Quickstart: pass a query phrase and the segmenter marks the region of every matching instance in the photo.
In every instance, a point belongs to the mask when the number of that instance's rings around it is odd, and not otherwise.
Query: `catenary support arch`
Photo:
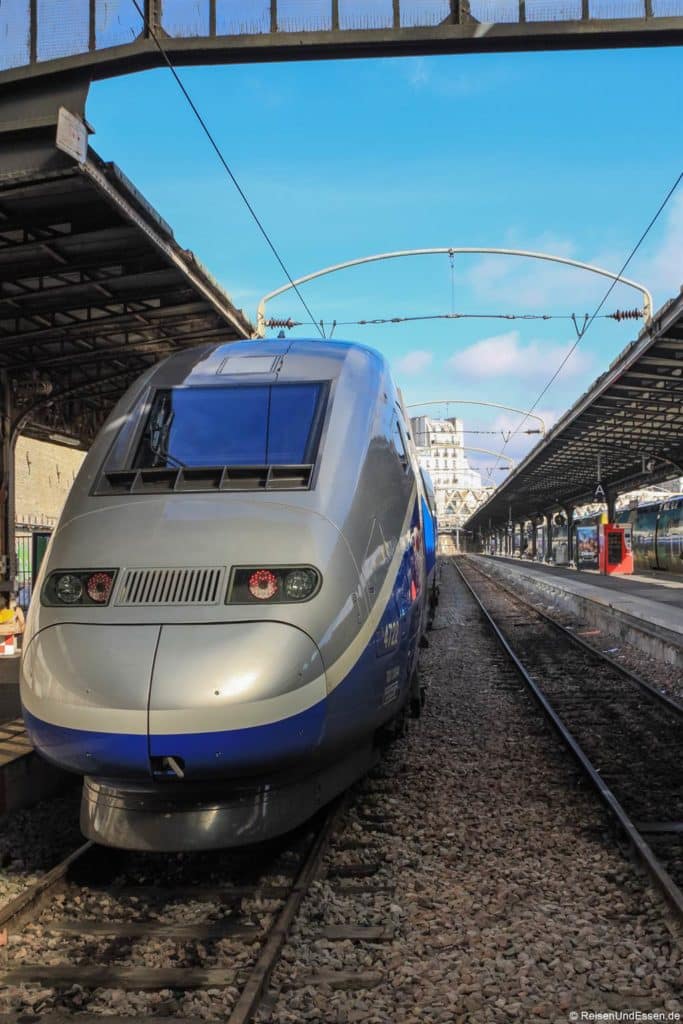
[[[494,255],[518,257],[546,261],[576,268],[599,275],[633,288],[641,293],[642,299],[642,310],[645,323],[649,323],[652,315],[652,297],[650,291],[643,285],[605,268],[555,254],[507,248],[489,247],[432,247],[388,252],[359,257],[317,270],[285,284],[261,297],[258,305],[256,331],[258,338],[265,335],[266,309],[267,303],[291,289],[317,279],[353,267],[383,261],[398,259],[437,255]]]

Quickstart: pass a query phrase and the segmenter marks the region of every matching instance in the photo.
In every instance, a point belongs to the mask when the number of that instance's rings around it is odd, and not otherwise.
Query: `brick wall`
[[[84,453],[67,447],[21,437],[17,443],[15,467],[16,479],[16,522],[50,526],[54,526],[60,514],[71,486],[84,458]]]

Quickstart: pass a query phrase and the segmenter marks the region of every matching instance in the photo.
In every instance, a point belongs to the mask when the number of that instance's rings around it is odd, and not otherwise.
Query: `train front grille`
[[[224,567],[212,568],[200,567],[196,568],[138,568],[125,570],[115,600],[116,606],[142,606],[215,605],[220,598],[225,571]]]

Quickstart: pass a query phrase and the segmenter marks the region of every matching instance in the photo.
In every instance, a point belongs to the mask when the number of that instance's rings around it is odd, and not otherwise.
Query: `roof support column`
[[[607,513],[607,519],[609,524],[615,523],[617,492],[609,488],[606,493]]]
[[[536,519],[532,517],[531,520],[531,559],[535,561],[537,557],[537,536],[536,529],[537,523]]]
[[[571,566],[574,560],[573,543],[573,514],[574,510],[573,506],[570,504],[564,507],[564,511],[567,519],[567,554],[568,562]]]
[[[14,589],[14,578],[16,574],[15,529],[15,475],[14,471],[15,447],[12,435],[12,405],[9,379],[7,371],[0,371],[0,555],[0,592],[7,593]]]
[[[553,540],[552,536],[553,526],[553,514],[549,511],[545,515],[546,541],[544,562],[549,563],[553,561]]]

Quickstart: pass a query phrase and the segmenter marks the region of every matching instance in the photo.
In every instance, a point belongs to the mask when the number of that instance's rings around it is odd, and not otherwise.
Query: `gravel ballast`
[[[572,1012],[681,1012],[681,953],[660,898],[637,868],[615,847],[611,823],[488,632],[451,563],[443,565],[442,599],[429,647],[422,655],[422,679],[430,688],[422,719],[386,753],[378,768],[356,788],[325,859],[326,872],[308,894],[272,978],[271,989],[257,1019],[260,1024],[447,1024],[502,1022],[570,1021]],[[64,916],[65,907],[55,906],[21,934],[10,938],[10,956],[17,961],[73,962],[93,963],[108,951],[118,962],[165,966],[210,962],[212,966],[248,968],[258,953],[256,946],[145,938],[117,949],[99,937],[48,936],[51,915]],[[238,988],[142,993],[76,986],[64,994],[35,986],[7,988],[0,996],[0,1012],[87,1013],[124,1017],[151,1013],[169,1019],[225,1020],[238,996]],[[219,865],[215,857],[170,859],[132,858],[119,881],[150,884],[162,876],[167,884],[199,878],[201,863]],[[50,806],[34,808],[21,823],[43,850],[52,831],[60,837],[50,864],[46,851],[31,870],[46,869],[60,857],[68,828]],[[103,894],[83,897],[88,916],[139,917],[137,904]],[[222,905],[201,908],[186,902],[181,915],[168,904],[158,919],[186,923],[227,913]],[[333,940],[323,934],[332,926],[381,927],[381,941]],[[267,926],[278,903],[256,898],[244,904],[254,925]],[[271,885],[285,881],[284,858],[267,871]],[[4,841],[9,857],[22,837],[5,826]],[[0,874],[0,885],[16,883],[11,860]],[[337,877],[337,870],[365,864],[356,877]],[[333,988],[342,971],[345,988]]]
[[[423,678],[429,685],[428,702],[418,728],[389,752],[375,776],[366,781],[338,842],[358,832],[358,806],[385,813],[393,835],[377,831],[381,880],[395,885],[394,894],[348,900],[333,879],[318,885],[307,900],[274,977],[275,999],[259,1018],[260,1024],[305,1021],[375,1024],[424,1024],[430,1022],[570,1021],[570,1012],[682,1011],[680,953],[659,897],[640,873],[614,846],[611,825],[592,791],[588,790],[484,625],[472,601],[447,561],[443,569],[441,606],[423,662]],[[321,926],[341,922],[382,924],[394,930],[394,940],[380,944],[345,944],[311,941]],[[335,991],[301,986],[312,971],[329,968],[378,973],[383,980],[367,991]],[[339,864],[339,854],[332,848],[329,863]]]
[[[679,668],[649,654],[617,634],[591,625],[564,607],[559,599],[545,589],[542,578],[535,584],[530,577],[519,574],[524,569],[525,563],[516,564],[486,556],[469,556],[478,567],[492,577],[499,580],[516,593],[562,625],[578,632],[585,642],[599,651],[609,653],[610,657],[641,677],[663,693],[683,704],[683,675]]]

